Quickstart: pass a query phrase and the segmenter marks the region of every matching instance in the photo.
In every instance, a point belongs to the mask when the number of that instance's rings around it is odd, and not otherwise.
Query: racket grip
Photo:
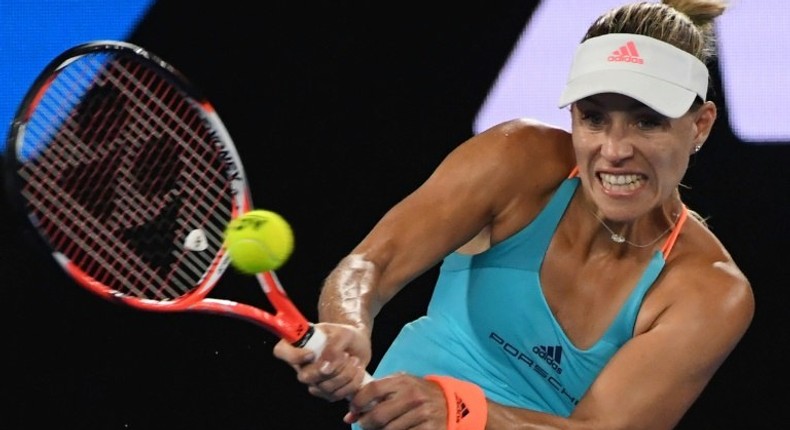
[[[316,357],[320,356],[326,344],[327,338],[326,334],[321,330],[311,325],[311,333],[306,341],[306,342],[301,346],[314,352]],[[373,380],[373,377],[367,372],[366,372],[360,385],[364,385]]]

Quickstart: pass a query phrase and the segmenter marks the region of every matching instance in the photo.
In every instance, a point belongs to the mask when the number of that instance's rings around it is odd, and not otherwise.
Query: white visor
[[[705,101],[708,87],[708,69],[698,58],[674,46],[651,37],[626,33],[614,33],[588,39],[577,47],[566,86],[558,102],[561,108],[588,96],[604,93],[618,93],[635,99],[667,117],[676,118],[683,116],[688,110],[697,96]]]

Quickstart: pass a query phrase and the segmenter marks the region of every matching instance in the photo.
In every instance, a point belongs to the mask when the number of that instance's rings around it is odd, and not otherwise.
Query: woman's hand
[[[327,337],[325,346],[319,357],[312,351],[294,346],[281,339],[275,346],[273,352],[275,357],[280,359],[291,365],[297,373],[297,379],[308,387],[308,391],[313,395],[332,402],[343,399],[351,398],[361,386],[366,375],[365,367],[369,363],[371,355],[371,343],[369,337],[361,330],[351,325],[327,323],[320,323],[315,325],[316,329],[325,333]]]
[[[447,404],[442,389],[436,383],[417,377],[401,373],[371,381],[363,386],[350,401],[350,412],[343,418],[346,423],[358,422],[363,429],[370,430],[385,428],[392,430],[407,429],[414,430],[445,429],[447,422]]]

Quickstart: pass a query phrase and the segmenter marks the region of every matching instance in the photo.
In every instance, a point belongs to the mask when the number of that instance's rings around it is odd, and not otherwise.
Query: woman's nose
[[[602,156],[611,162],[616,163],[622,160],[629,158],[633,155],[633,148],[632,139],[630,135],[628,127],[624,125],[613,124],[608,130],[603,144],[601,150]]]

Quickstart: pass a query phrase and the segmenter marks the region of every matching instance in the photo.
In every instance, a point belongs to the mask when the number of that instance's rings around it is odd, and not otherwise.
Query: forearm
[[[318,309],[320,322],[327,322],[352,325],[364,331],[370,336],[372,330],[374,317],[380,306],[376,302],[373,287],[379,276],[374,264],[366,259],[360,254],[351,254],[343,259],[329,275],[325,281],[319,299]]]
[[[488,404],[488,418],[485,430],[567,430],[571,429],[578,430],[593,428],[571,420],[559,416],[523,409],[508,407],[489,401]]]

